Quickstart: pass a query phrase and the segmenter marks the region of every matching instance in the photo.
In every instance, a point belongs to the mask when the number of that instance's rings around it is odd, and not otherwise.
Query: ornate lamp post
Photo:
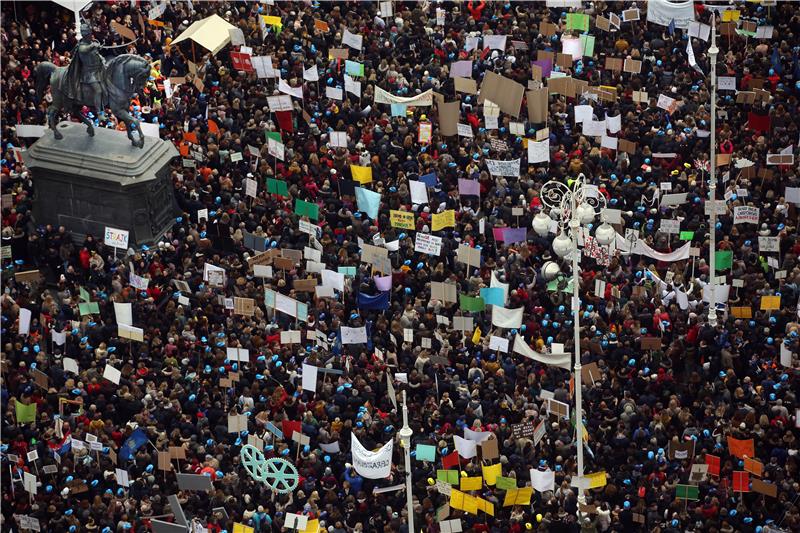
[[[712,38],[711,45],[708,51],[710,58],[711,71],[710,75],[711,83],[710,154],[710,181],[709,185],[710,221],[709,233],[710,237],[709,257],[710,275],[709,285],[710,289],[708,319],[709,325],[713,328],[717,326],[716,300],[716,260],[715,256],[716,246],[716,119],[716,96],[717,84],[716,67],[719,50],[716,44],[716,33],[715,24],[716,16],[712,16],[712,27],[711,32]]]
[[[540,193],[540,198],[545,207],[550,209],[550,217],[540,212],[533,220],[534,231],[541,236],[546,236],[549,232],[552,219],[558,223],[559,232],[553,241],[553,250],[559,257],[568,258],[571,254],[573,283],[572,308],[574,332],[575,359],[574,366],[577,449],[577,472],[579,479],[584,477],[583,445],[582,390],[580,337],[579,261],[578,234],[582,227],[593,223],[597,214],[601,212],[607,205],[606,199],[597,188],[585,182],[585,177],[582,173],[569,186],[557,181],[550,181],[544,184]],[[609,245],[616,237],[616,232],[608,223],[604,222],[595,232],[595,239],[599,245]],[[578,499],[580,506],[586,503],[583,486],[578,485]],[[579,509],[578,514],[579,521],[581,513]]]

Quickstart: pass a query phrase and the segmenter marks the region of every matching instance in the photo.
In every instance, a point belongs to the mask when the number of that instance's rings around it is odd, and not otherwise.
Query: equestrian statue
[[[144,138],[139,122],[129,112],[130,102],[133,95],[142,91],[149,78],[151,67],[147,59],[131,54],[115,56],[107,62],[100,53],[101,45],[92,39],[91,27],[84,23],[81,27],[81,38],[73,52],[72,59],[68,67],[56,67],[52,62],[41,62],[34,70],[37,93],[40,100],[48,84],[51,88],[52,102],[47,108],[48,127],[53,130],[56,139],[62,139],[63,135],[57,129],[57,113],[62,110],[79,117],[87,126],[88,135],[94,136],[93,122],[80,111],[85,106],[91,107],[99,118],[105,118],[105,104],[109,106],[113,114],[126,125],[127,134],[133,145],[142,148],[144,144]],[[135,127],[139,139],[134,138],[132,131]]]

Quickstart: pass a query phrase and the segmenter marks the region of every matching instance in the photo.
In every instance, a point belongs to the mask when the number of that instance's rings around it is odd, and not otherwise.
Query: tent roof
[[[195,22],[171,43],[175,45],[187,40],[191,40],[211,52],[215,56],[222,48],[230,42],[230,37],[229,30],[236,27],[229,23],[219,16],[215,14],[207,18]]]

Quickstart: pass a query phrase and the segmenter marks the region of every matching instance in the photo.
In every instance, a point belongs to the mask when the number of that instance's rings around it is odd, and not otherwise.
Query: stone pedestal
[[[143,148],[133,147],[125,132],[96,128],[94,137],[89,137],[83,124],[64,122],[57,126],[65,138],[57,141],[49,129],[30,149],[22,153],[25,163],[32,173],[34,185],[34,217],[38,224],[63,225],[81,239],[88,233],[102,241],[106,226],[130,231],[129,245],[153,244],[171,227],[177,209],[169,172],[169,161],[179,154],[172,144],[163,140],[147,137]]]

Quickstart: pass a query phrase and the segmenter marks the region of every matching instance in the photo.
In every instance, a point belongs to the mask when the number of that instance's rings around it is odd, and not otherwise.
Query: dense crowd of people
[[[156,2],[94,2],[81,13],[107,55],[134,53],[152,61],[151,80],[130,104],[133,113],[184,153],[169,164],[176,202],[175,221],[160,240],[115,254],[99,234],[76,237],[65,227],[41,224],[32,216],[37,184],[19,155],[37,139],[17,137],[17,124],[44,124],[49,96],[36,96],[34,69],[43,60],[66,66],[76,43],[73,13],[50,2],[3,2],[2,41],[2,529],[20,532],[34,517],[43,531],[151,531],[152,520],[177,521],[167,496],[175,494],[194,531],[280,531],[293,513],[329,532],[409,530],[404,481],[411,474],[415,530],[438,533],[446,520],[460,520],[463,531],[632,531],[763,532],[800,530],[797,354],[800,328],[800,180],[794,158],[768,165],[768,154],[797,155],[800,132],[800,14],[791,2],[706,5],[697,1],[690,9],[695,21],[709,25],[716,15],[719,78],[734,78],[735,87],[717,91],[717,207],[715,249],[709,232],[710,39],[692,36],[684,23],[648,21],[646,2],[263,2],[169,2],[155,21],[147,19]],[[575,348],[570,260],[554,252],[555,227],[546,236],[534,230],[540,212],[558,218],[539,197],[545,181],[571,183],[579,177],[618,214],[616,244],[598,251],[585,233],[580,261],[580,344]],[[190,24],[215,14],[241,29],[253,57],[271,56],[277,78],[233,69],[231,43],[214,55],[192,42],[171,44]],[[353,467],[352,435],[371,451],[399,436],[404,391],[412,435],[412,473],[405,472],[403,447],[395,443],[389,478],[368,480]],[[453,64],[464,61],[459,76],[481,83],[491,72],[528,90],[518,115],[492,112],[482,95],[454,90]],[[239,454],[248,443],[297,467],[296,489],[281,495],[250,475]],[[544,362],[555,344],[582,359],[584,440],[576,436],[573,370]],[[508,493],[484,473],[493,464],[520,489],[532,485],[533,470],[555,473],[552,487],[506,507]],[[485,476],[480,489],[466,492],[492,508],[459,509],[442,460],[467,477]],[[544,118],[530,116],[532,93],[563,74],[598,90],[548,94]],[[595,38],[577,59],[547,63],[540,52],[562,53],[562,40],[581,33]],[[143,329],[143,342],[120,338],[115,304],[132,303],[132,326]],[[268,98],[280,95],[278,78],[303,92],[288,111],[271,111]],[[482,440],[489,431],[499,454],[466,457],[461,438]],[[441,133],[441,107],[459,101],[459,136]],[[210,475],[213,490],[178,490],[178,473]],[[579,510],[576,455],[583,440],[585,475],[593,481]],[[497,327],[493,308],[524,309],[519,327]],[[586,136],[586,122],[621,116],[620,128]],[[527,144],[549,140],[549,158],[529,164]],[[491,162],[521,160],[519,174],[498,176]],[[439,253],[420,251],[418,235],[442,238]],[[735,221],[736,207],[757,207],[757,224]],[[100,127],[118,128],[114,116],[84,109]],[[320,368],[313,390],[303,387],[304,365]],[[709,323],[709,291],[717,285],[717,325]],[[614,67],[609,59],[642,61],[640,72]],[[434,105],[404,105],[402,98],[422,97],[431,89]],[[351,343],[342,330],[364,327],[367,341]],[[436,447],[434,462],[417,459],[419,444]],[[362,85],[337,97],[348,73]],[[522,238],[508,243],[503,228],[526,228]],[[398,98],[394,105],[375,102],[378,88]],[[480,252],[479,264],[465,263],[464,245]],[[412,213],[411,228],[397,223],[392,211]],[[111,29],[113,21],[136,33],[134,42]],[[362,49],[342,43],[345,34],[363,37]],[[249,350],[247,360],[230,359],[229,347]],[[373,259],[377,249],[386,249],[390,267]],[[441,295],[442,281],[455,286],[456,298]],[[122,371],[118,384],[107,377],[107,365]],[[453,210],[454,222],[441,227],[439,216]],[[319,81],[303,81],[311,67],[318,68]],[[247,428],[229,428],[243,414]],[[626,150],[608,138],[636,143]],[[577,121],[576,107],[593,107]],[[252,313],[237,305],[252,298]]]

